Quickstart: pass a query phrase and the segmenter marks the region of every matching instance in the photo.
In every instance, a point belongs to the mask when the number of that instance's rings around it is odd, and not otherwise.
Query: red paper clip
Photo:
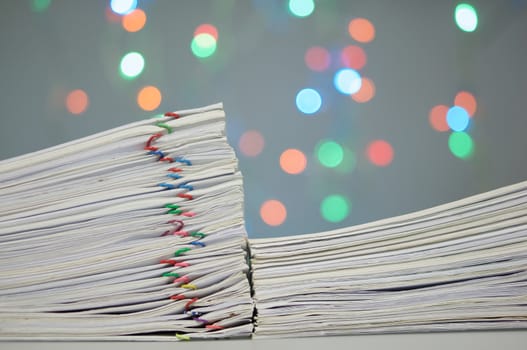
[[[208,329],[219,330],[224,329],[224,327],[217,325],[211,324],[213,325],[207,325],[204,327]]]
[[[150,137],[147,141],[144,148],[145,150],[156,151],[158,150],[158,148],[154,146],[151,146],[151,143],[155,140],[161,137],[163,135],[158,133],[151,136]]]
[[[191,200],[193,199],[193,196],[189,194],[185,193],[181,193],[177,195],[177,197],[184,198]]]
[[[176,235],[182,237],[188,237],[189,235],[190,234],[186,231],[177,231],[172,233],[174,234],[172,235]]]
[[[191,305],[197,301],[199,299],[196,297],[194,298],[193,298],[186,303],[185,308],[187,310],[189,310]]]
[[[173,283],[177,283],[182,282],[186,284],[186,283],[190,282],[190,280],[187,275],[179,277],[175,279],[174,279]]]
[[[170,163],[174,162],[173,158],[169,157],[163,157],[158,160],[160,161],[166,161]]]
[[[186,262],[179,262],[172,264],[175,266],[182,267],[186,267],[190,266],[190,264]]]
[[[172,118],[176,119],[180,118],[180,115],[174,112],[167,112],[163,115],[165,116],[174,117]]]
[[[162,264],[168,264],[179,267],[186,267],[190,266],[190,264],[186,262],[179,262],[175,260],[165,259],[164,259],[159,262]]]
[[[177,224],[174,230],[177,231],[181,230],[184,226],[184,222],[182,220],[176,219],[172,219],[174,220],[170,220],[166,223],[173,224]]]

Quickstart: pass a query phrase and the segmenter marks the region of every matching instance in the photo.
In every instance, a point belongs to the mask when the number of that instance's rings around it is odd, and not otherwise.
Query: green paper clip
[[[178,278],[181,276],[177,273],[173,272],[166,272],[161,276],[166,277],[174,277]]]
[[[173,130],[169,125],[162,123],[157,123],[156,126],[166,129],[168,131],[168,135],[169,134],[173,132]]]
[[[185,248],[178,249],[174,254],[175,257],[180,256],[182,254],[191,250],[191,248],[187,247],[183,247]]]

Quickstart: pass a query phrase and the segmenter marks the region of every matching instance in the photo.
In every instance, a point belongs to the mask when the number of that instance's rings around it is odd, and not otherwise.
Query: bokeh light
[[[255,130],[250,130],[245,132],[244,132],[240,138],[238,143],[238,147],[242,154],[249,157],[254,157],[260,154],[264,147],[265,143],[264,139],[262,135],[259,131]]]
[[[205,23],[200,25],[196,28],[194,32],[194,36],[196,36],[200,34],[208,34],[212,36],[217,42],[218,38],[218,32],[217,28],[213,25],[208,23]]]
[[[289,174],[298,174],[302,173],[305,169],[307,164],[307,160],[305,154],[301,151],[297,149],[287,149],[281,154],[280,159],[280,165],[283,171]]]
[[[312,14],[313,10],[314,12],[315,5],[313,0],[289,0],[289,10],[294,16],[299,17],[306,17]]]
[[[361,69],[365,66],[367,61],[367,57],[365,51],[360,46],[351,45],[342,49],[340,57],[342,64],[346,67],[351,68],[357,70]]]
[[[351,95],[352,99],[357,102],[360,103],[364,103],[370,101],[375,95],[376,89],[375,91],[375,86],[372,80],[368,78],[364,77],[363,76],[361,80],[362,80],[360,89],[355,93]]]
[[[344,155],[344,151],[341,145],[335,141],[329,140],[325,140],[318,143],[315,149],[315,153],[319,162],[326,167],[333,168],[337,166],[342,163]]]
[[[308,68],[314,71],[321,72],[326,70],[330,65],[330,56],[329,52],[325,48],[317,46],[309,48],[306,52],[304,59],[306,64]]]
[[[467,112],[464,108],[457,106],[452,106],[448,111],[446,116],[446,120],[449,127],[454,131],[462,131],[466,130],[470,122],[470,118]]]
[[[127,53],[121,60],[120,67],[121,75],[126,79],[132,79],[136,77],[141,74],[144,68],[145,62],[143,57],[140,53],[136,52]]]
[[[330,195],[323,199],[320,206],[320,211],[322,216],[325,220],[330,222],[335,223],[339,222],[345,219],[349,214],[351,205],[349,201],[344,196],[335,194],[334,195]]]
[[[297,93],[296,100],[296,105],[299,111],[306,114],[312,114],[317,112],[320,108],[322,104],[322,99],[319,93],[315,89],[307,88],[301,90]]]
[[[215,39],[211,34],[206,33],[202,33],[193,37],[191,44],[191,49],[194,55],[199,58],[205,58],[209,57],[215,53],[217,47],[217,43]]]
[[[67,96],[65,102],[67,110],[71,113],[76,115],[81,114],[85,112],[89,104],[89,100],[88,96],[86,92],[80,89],[72,90]]]
[[[457,26],[463,31],[468,32],[472,32],[476,30],[478,23],[478,17],[476,11],[474,7],[470,5],[465,3],[461,3],[456,6],[454,15]]]
[[[50,5],[51,4],[51,0],[32,0],[31,3],[31,9],[35,12],[42,12],[46,10]]]
[[[388,166],[393,161],[394,153],[393,149],[390,143],[384,140],[375,140],[368,145],[366,153],[369,160],[375,165],[383,167]]]
[[[287,212],[286,208],[283,203],[278,200],[272,199],[273,200],[268,200],[263,203],[260,208],[260,217],[267,225],[272,226],[278,226],[282,224],[285,220],[287,216]]]
[[[153,86],[144,86],[139,92],[137,96],[137,102],[140,108],[146,111],[152,111],[159,107],[162,100],[162,95],[160,91],[157,87]]]
[[[465,91],[461,91],[456,94],[454,102],[455,105],[464,108],[467,112],[470,117],[474,116],[477,110],[477,102],[475,96],[469,92]]]
[[[348,31],[351,37],[355,40],[362,43],[367,43],[372,41],[375,37],[375,28],[373,24],[368,20],[364,18],[355,18],[350,21],[348,25]]]
[[[125,30],[129,32],[137,32],[141,30],[145,26],[147,18],[145,12],[140,9],[136,9],[122,17],[122,25]]]
[[[445,105],[436,105],[430,109],[429,114],[429,122],[433,129],[440,132],[445,132],[450,129],[446,119],[447,114],[449,107]]]
[[[362,82],[361,77],[357,71],[350,69],[345,68],[340,70],[335,74],[334,79],[334,84],[336,89],[343,94],[349,95],[357,92],[360,90]]]
[[[128,13],[134,10],[137,6],[137,0],[111,0],[110,3],[111,10],[120,15],[123,15]]]
[[[469,134],[465,132],[453,132],[450,136],[448,142],[448,146],[453,155],[459,158],[464,159],[469,158],[473,154],[473,150],[474,146],[473,141]]]

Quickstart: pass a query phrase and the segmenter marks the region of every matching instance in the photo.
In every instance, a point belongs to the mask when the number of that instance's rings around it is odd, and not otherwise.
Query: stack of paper
[[[448,204],[411,214],[329,232],[272,239],[250,239],[254,294],[257,312],[255,330],[255,336],[301,336],[399,332],[527,328],[527,181]]]
[[[225,117],[221,104],[203,108],[180,111],[134,123],[65,144],[0,162],[0,339],[180,340],[250,336],[254,329],[255,335],[274,337],[455,330],[527,328],[527,181],[424,211],[357,226],[316,234],[247,241],[243,217],[243,186],[235,155],[224,135]],[[250,247],[251,259],[246,258]]]
[[[235,155],[224,135],[224,112],[219,104],[203,108],[180,111],[134,123],[61,145],[0,162],[0,324],[0,337],[5,338],[83,338],[112,339],[119,336],[130,336],[134,339],[185,339],[251,335],[253,307],[247,275],[246,234],[244,227],[242,179]]]

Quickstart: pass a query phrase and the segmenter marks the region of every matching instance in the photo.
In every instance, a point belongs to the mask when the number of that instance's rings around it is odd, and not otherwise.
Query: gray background
[[[31,11],[31,1],[2,1],[0,15],[0,159],[6,158],[47,147],[166,111],[200,106],[222,101],[228,117],[227,124],[229,140],[236,149],[241,135],[248,130],[259,130],[265,138],[265,148],[258,157],[252,158],[239,154],[241,168],[245,176],[246,220],[250,237],[272,237],[332,229],[409,212],[527,179],[525,106],[527,98],[527,2],[522,0],[470,1],[479,12],[479,26],[475,33],[464,33],[454,25],[453,14],[456,2],[407,0],[389,1],[317,1],[314,13],[306,18],[291,17],[284,0],[198,1],[138,0],[148,17],[146,27],[138,33],[126,33],[119,23],[108,22],[105,13],[109,1],[79,1],[53,0],[49,8],[41,12]],[[358,104],[335,90],[331,82],[338,63],[323,73],[311,72],[304,63],[304,53],[310,46],[321,45],[334,52],[354,42],[347,33],[347,24],[353,17],[366,17],[376,26],[376,39],[371,43],[362,45],[368,56],[367,65],[361,72],[375,81],[377,92],[371,103]],[[469,131],[475,143],[475,154],[466,161],[454,157],[447,148],[448,133],[433,131],[428,122],[429,109],[438,104],[452,105],[455,93],[467,89],[478,98],[478,110]],[[348,173],[322,167],[313,155],[315,145],[324,138],[335,139],[356,153],[357,163],[355,170]],[[195,27],[203,23],[213,23],[219,30],[218,50],[210,59],[198,60],[189,49]],[[322,219],[319,208],[322,198],[333,193],[344,194],[352,203],[351,213],[345,220],[333,224]],[[392,164],[385,168],[373,166],[364,155],[367,142],[378,138],[387,139],[396,152]],[[120,58],[128,51],[142,51],[146,61],[145,72],[137,79],[128,82],[120,78],[118,71]],[[323,108],[313,116],[306,116],[295,109],[296,92],[305,87],[317,87],[324,97]],[[308,157],[307,170],[299,175],[287,175],[280,169],[278,160],[283,149],[300,148]],[[273,198],[283,201],[289,215],[283,225],[271,228],[260,219],[259,208],[263,201]],[[163,93],[162,105],[152,113],[142,111],[134,101],[141,86],[157,85]],[[70,115],[64,106],[63,97],[69,90],[83,88],[90,96],[90,105],[83,115]]]

